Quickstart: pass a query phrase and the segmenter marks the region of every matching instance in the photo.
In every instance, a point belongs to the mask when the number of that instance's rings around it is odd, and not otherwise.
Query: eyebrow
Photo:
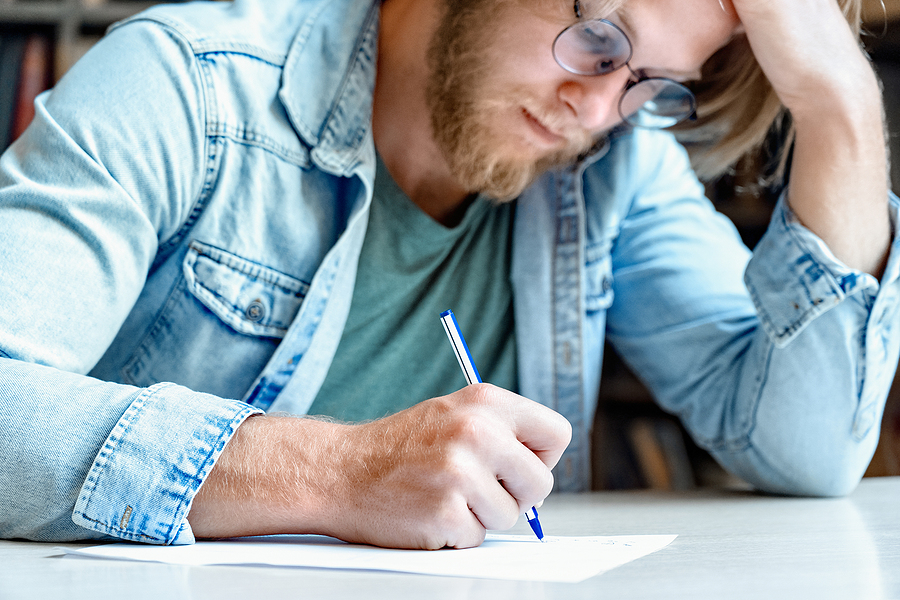
[[[621,6],[616,12],[628,37],[633,47],[639,42],[639,37],[635,27],[626,3]]]

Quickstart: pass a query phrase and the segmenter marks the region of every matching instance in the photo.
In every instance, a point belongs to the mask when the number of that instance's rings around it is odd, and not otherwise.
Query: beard
[[[500,49],[495,41],[496,27],[490,24],[500,22],[503,2],[495,0],[446,0],[441,22],[431,41],[428,56],[430,72],[426,93],[433,135],[454,177],[470,193],[482,193],[501,202],[517,198],[539,175],[556,166],[573,162],[594,144],[595,138],[584,129],[564,125],[559,115],[544,108],[541,101],[528,90],[499,84]],[[536,155],[533,148],[508,132],[497,130],[501,119],[522,113],[523,119],[536,118],[540,123],[563,136],[565,142],[560,149]]]

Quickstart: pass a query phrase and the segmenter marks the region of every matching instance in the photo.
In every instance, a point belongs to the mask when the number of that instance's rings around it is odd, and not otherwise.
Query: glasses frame
[[[573,74],[585,76],[599,76],[608,74],[625,67],[633,76],[626,83],[617,107],[619,114],[623,121],[633,126],[651,129],[660,129],[670,127],[683,121],[696,119],[696,98],[689,88],[680,82],[664,77],[652,77],[642,73],[635,72],[629,64],[633,54],[633,47],[628,37],[622,29],[607,19],[583,19],[580,6],[580,0],[575,0],[573,8],[577,21],[564,29],[556,36],[551,49],[554,59],[560,67]],[[577,28],[583,28],[592,23],[599,23],[619,33],[628,48],[627,58],[607,71],[584,72],[566,64],[558,57],[557,48],[559,40]],[[641,115],[661,116],[642,109],[649,101],[645,101],[634,112],[626,113],[623,107],[628,97],[634,97],[635,89],[639,91],[646,90],[648,81],[653,86],[662,84],[663,89],[677,90],[690,106],[688,110],[671,117],[675,121],[664,124],[649,124],[642,121]],[[653,97],[659,97],[658,91]]]

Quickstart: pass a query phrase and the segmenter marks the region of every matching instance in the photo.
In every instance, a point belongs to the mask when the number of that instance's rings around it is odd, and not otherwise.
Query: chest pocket
[[[589,246],[585,249],[585,307],[588,312],[594,312],[608,309],[612,304],[614,295],[613,288],[612,266],[610,250],[610,245],[607,241]]]
[[[206,244],[193,241],[183,262],[184,275],[189,289],[196,298],[226,324],[237,332],[248,335],[280,338],[284,337],[308,290],[310,285],[275,270]]]

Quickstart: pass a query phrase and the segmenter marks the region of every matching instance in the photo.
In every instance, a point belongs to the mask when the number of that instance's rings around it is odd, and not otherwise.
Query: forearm
[[[837,258],[849,266],[880,277],[884,268],[891,237],[891,227],[888,210],[887,163],[880,93],[874,72],[860,54],[857,66],[848,72],[851,76],[827,86],[823,85],[815,103],[808,102],[791,110],[796,132],[788,196],[790,206],[799,220],[825,242]]]
[[[760,0],[733,0],[756,59],[782,103],[790,112],[796,129],[789,188],[789,203],[799,220],[825,242],[837,258],[849,266],[880,277],[890,242],[890,227],[887,204],[887,165],[880,91],[876,77],[836,0],[783,0],[779,2]]]
[[[188,520],[196,537],[225,537],[282,533],[332,534],[334,528],[328,524],[340,508],[333,503],[344,493],[337,489],[341,482],[339,462],[345,451],[342,447],[353,427],[307,418],[267,416],[258,416],[249,419],[237,430],[193,501]]]

